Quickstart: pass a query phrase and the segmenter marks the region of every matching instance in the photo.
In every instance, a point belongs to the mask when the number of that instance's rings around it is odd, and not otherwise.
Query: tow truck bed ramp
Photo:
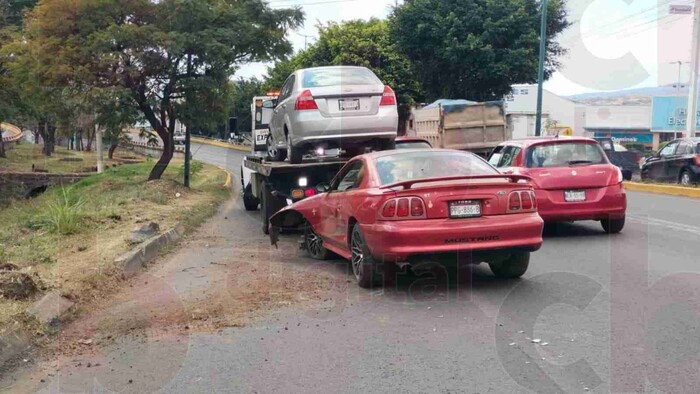
[[[252,156],[247,156],[244,162],[246,167],[266,177],[270,176],[273,172],[278,173],[286,173],[297,172],[313,168],[330,167],[337,167],[347,162],[347,159],[335,158],[330,158],[306,160],[299,164],[292,164],[288,162],[277,162],[267,161],[260,157]]]

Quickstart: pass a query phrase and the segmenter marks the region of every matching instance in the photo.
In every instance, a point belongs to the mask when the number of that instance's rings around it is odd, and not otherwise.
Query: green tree
[[[397,7],[390,18],[392,37],[400,49],[416,66],[427,97],[431,100],[439,98],[461,98],[477,100],[499,99],[509,92],[513,83],[536,83],[538,60],[540,15],[539,11],[540,1],[534,0],[409,0]],[[563,0],[550,0],[548,10],[547,60],[545,74],[547,78],[559,67],[558,57],[566,51],[553,39],[569,25]]]
[[[233,131],[246,131],[250,132],[252,119],[251,109],[252,97],[265,94],[266,92],[263,88],[261,81],[255,78],[250,79],[239,79],[233,82],[232,83],[232,107],[231,116],[235,116],[238,121],[238,129]]]
[[[195,97],[202,102],[207,93],[202,86],[224,85],[239,64],[254,61],[271,61],[291,53],[291,44],[285,37],[288,31],[300,25],[304,17],[300,9],[272,9],[262,0],[110,0],[43,0],[29,14],[25,22],[24,36],[20,44],[27,47],[26,53],[33,61],[32,66],[42,82],[49,85],[66,86],[85,84],[91,88],[122,88],[129,91],[129,98],[162,140],[164,151],[149,175],[149,179],[159,179],[173,157],[175,121],[185,112],[187,100]]]
[[[421,99],[422,90],[410,61],[398,51],[390,37],[389,23],[374,18],[367,21],[356,20],[339,23],[332,23],[318,26],[319,37],[316,42],[290,59],[278,63],[268,70],[265,87],[279,89],[289,74],[299,68],[334,65],[350,65],[368,67],[386,84],[393,88],[397,96],[400,116],[402,125],[416,99]]]

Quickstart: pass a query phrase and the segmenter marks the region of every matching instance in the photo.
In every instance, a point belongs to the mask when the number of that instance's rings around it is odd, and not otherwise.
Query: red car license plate
[[[480,201],[476,200],[460,200],[458,201],[452,201],[449,203],[450,215],[451,218],[460,218],[477,217],[481,216],[481,205]]]
[[[586,195],[585,190],[567,190],[563,193],[565,193],[565,201],[570,202],[579,202],[586,201]]]
[[[358,99],[340,99],[338,102],[340,111],[357,110],[361,109],[360,108],[360,100]]]

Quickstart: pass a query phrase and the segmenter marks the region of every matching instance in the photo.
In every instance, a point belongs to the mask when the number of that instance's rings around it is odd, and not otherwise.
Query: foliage
[[[139,132],[139,138],[141,139],[145,139],[146,141],[147,146],[157,147],[159,144],[159,140],[157,134],[151,130],[148,130],[144,128],[142,128]]]
[[[199,173],[204,169],[204,163],[200,161],[196,160],[192,160],[190,163],[190,175],[191,179],[192,179],[196,178]],[[184,163],[179,167],[178,174],[179,178],[184,176],[185,167]]]
[[[499,99],[510,92],[512,83],[536,83],[539,49],[540,1],[534,0],[410,0],[395,8],[390,20],[392,41],[397,43],[398,48],[414,63],[428,99],[447,98],[462,98],[481,101]],[[548,9],[546,78],[550,77],[559,65],[558,58],[566,52],[553,38],[569,26],[563,0],[550,0]]]
[[[233,82],[232,83],[232,106],[233,110],[231,116],[237,117],[238,121],[238,131],[250,131],[250,127],[252,120],[251,107],[252,97],[265,94],[266,92],[263,88],[263,83],[259,80],[255,78],[249,79],[239,79]]]
[[[304,17],[299,9],[272,9],[262,0],[164,0],[156,2],[147,0],[44,0],[33,9],[26,21],[24,35],[14,46],[44,86],[73,89],[115,88],[129,91],[128,97],[163,141],[165,151],[148,178],[159,179],[172,158],[175,121],[181,116],[192,122],[198,121],[189,105],[201,110],[219,96],[213,86],[224,86],[238,65],[246,62],[275,60],[291,52],[291,43],[285,38],[287,31],[300,25]]]
[[[70,191],[72,189],[62,188],[61,193],[56,199],[48,204],[45,212],[38,217],[38,225],[43,228],[52,233],[64,235],[74,234],[80,229],[80,225],[85,213],[84,208],[87,201],[81,196]]]

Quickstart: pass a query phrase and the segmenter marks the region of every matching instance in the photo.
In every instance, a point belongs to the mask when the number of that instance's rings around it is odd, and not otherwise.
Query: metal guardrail
[[[228,143],[234,145],[239,145],[252,146],[252,136],[248,135],[251,133],[241,134],[241,140],[239,141],[218,138],[192,134],[191,137],[196,138],[213,141],[224,143]]]

